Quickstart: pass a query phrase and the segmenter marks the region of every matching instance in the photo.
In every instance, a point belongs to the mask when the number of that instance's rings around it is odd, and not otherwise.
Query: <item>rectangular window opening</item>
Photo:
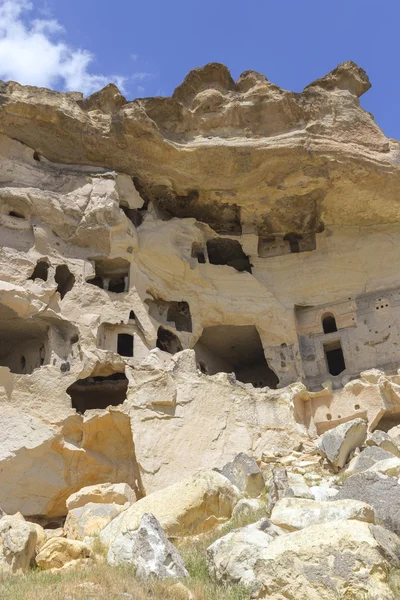
[[[117,349],[119,355],[129,357],[133,357],[133,336],[129,334],[118,334]]]
[[[336,376],[343,372],[346,368],[343,352],[340,341],[336,341],[326,345],[324,345],[324,351],[328,370],[331,375]]]

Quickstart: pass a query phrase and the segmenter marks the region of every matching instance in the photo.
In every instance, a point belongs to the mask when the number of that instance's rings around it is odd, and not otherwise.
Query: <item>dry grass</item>
[[[25,576],[0,576],[0,600],[181,600],[182,597],[173,586],[175,582],[154,580],[137,581],[133,567],[110,567],[104,562],[104,558],[99,557],[98,561],[90,567],[83,567],[52,573],[33,571]],[[206,549],[211,543],[234,529],[256,521],[265,515],[265,509],[232,520],[218,530],[198,537],[180,541],[178,545],[190,576],[184,583],[192,592],[197,600],[249,600],[249,590],[239,585],[223,586],[214,583],[209,577],[206,564]],[[103,554],[103,550],[100,546],[97,550],[99,554]]]

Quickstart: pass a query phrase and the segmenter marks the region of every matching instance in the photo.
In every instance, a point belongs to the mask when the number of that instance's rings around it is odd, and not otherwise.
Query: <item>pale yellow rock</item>
[[[122,505],[118,504],[101,504],[91,502],[82,506],[69,510],[64,526],[64,533],[66,537],[72,539],[83,540],[88,536],[93,536],[101,531],[118,515],[129,507],[129,504]]]
[[[35,528],[23,520],[17,517],[12,516],[10,517],[4,517],[0,519],[0,573],[6,574],[13,573],[26,573],[30,567],[35,555],[35,548],[37,541],[37,534]]]
[[[383,418],[395,423],[400,414],[400,376],[383,373],[400,359],[397,302],[400,231],[397,201],[400,188],[399,143],[387,137],[357,99],[370,85],[365,71],[348,61],[298,93],[283,90],[255,71],[246,71],[235,82],[225,66],[213,63],[192,71],[169,98],[151,98],[128,102],[112,84],[86,98],[8,82],[0,89],[0,339],[8,342],[0,348],[0,507],[10,514],[19,511],[26,516],[66,516],[66,499],[86,485],[127,482],[138,499],[203,469],[220,468],[242,451],[258,459],[278,448],[287,452],[336,425],[361,416],[373,430]],[[127,376],[126,390],[113,394],[117,382],[106,384],[108,394],[93,394],[84,415],[77,414],[76,388],[115,375]],[[341,342],[346,369],[338,375],[329,374],[326,351]],[[160,325],[184,353],[175,356],[156,347]],[[241,258],[233,264],[211,257],[214,245],[235,247]],[[334,314],[338,331],[324,334],[322,320],[325,313]],[[132,336],[133,351],[119,348],[119,336]],[[202,343],[216,326],[210,349]],[[264,366],[254,376],[253,367],[260,358]],[[280,383],[265,369],[264,358]]]
[[[102,543],[109,547],[118,535],[137,529],[143,514],[152,513],[160,523],[167,536],[177,536],[194,535],[211,530],[219,524],[225,522],[231,517],[233,509],[240,497],[238,490],[225,477],[214,471],[204,471],[162,490],[153,493],[138,501],[117,517],[101,532],[100,537]]]
[[[131,504],[136,501],[135,493],[129,485],[124,483],[113,484],[109,483],[106,483],[93,486],[87,486],[82,488],[77,492],[71,495],[66,502],[66,506],[68,510],[81,507],[89,503],[98,503],[123,505],[127,503]]]
[[[395,593],[391,591],[389,583],[389,572],[397,570],[399,562],[394,553],[400,549],[399,539],[396,535],[378,526],[363,522],[342,520],[312,526],[305,529],[275,538],[266,548],[262,549],[254,566],[255,577],[258,583],[258,588],[252,598],[274,600],[289,598],[300,600],[337,600],[337,598],[384,598],[388,600],[396,600]]]
[[[50,538],[44,545],[39,553],[36,557],[36,562],[39,567],[44,570],[61,568],[70,563],[82,559],[89,558],[92,556],[92,552],[89,546],[80,541],[63,538]]]
[[[353,500],[343,500],[323,502],[300,498],[283,498],[275,504],[271,514],[271,519],[272,523],[288,531],[294,531],[306,528],[318,524],[327,523],[331,521],[352,520],[364,521],[370,523],[375,523],[375,517],[373,508],[366,503]]]

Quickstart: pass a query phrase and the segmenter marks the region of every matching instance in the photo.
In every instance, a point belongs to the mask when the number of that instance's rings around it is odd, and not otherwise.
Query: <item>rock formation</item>
[[[18,511],[45,524],[67,515],[66,499],[83,487],[104,483],[127,483],[139,499],[204,469],[221,468],[242,451],[258,459],[274,449],[293,450],[333,427],[357,418],[385,431],[400,424],[400,285],[397,268],[400,258],[399,190],[400,184],[400,142],[386,138],[370,114],[360,108],[359,97],[371,86],[366,73],[349,61],[296,94],[279,88],[257,72],[245,71],[235,83],[226,67],[213,63],[192,71],[170,97],[127,101],[113,84],[84,99],[81,93],[61,93],[7,82],[0,87],[0,505],[8,514]]]

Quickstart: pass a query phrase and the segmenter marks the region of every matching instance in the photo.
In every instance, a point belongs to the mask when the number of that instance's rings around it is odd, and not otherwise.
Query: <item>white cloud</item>
[[[90,52],[84,49],[74,48],[61,39],[64,31],[61,25],[53,19],[29,19],[29,12],[33,7],[32,3],[27,0],[0,0],[0,79],[18,81],[19,83],[68,90],[81,91],[85,94],[89,94],[103,87],[112,80],[123,92],[126,78],[119,75],[109,75],[95,74],[90,71],[90,66],[94,58]],[[146,74],[140,73],[133,77],[137,80],[142,80]]]

